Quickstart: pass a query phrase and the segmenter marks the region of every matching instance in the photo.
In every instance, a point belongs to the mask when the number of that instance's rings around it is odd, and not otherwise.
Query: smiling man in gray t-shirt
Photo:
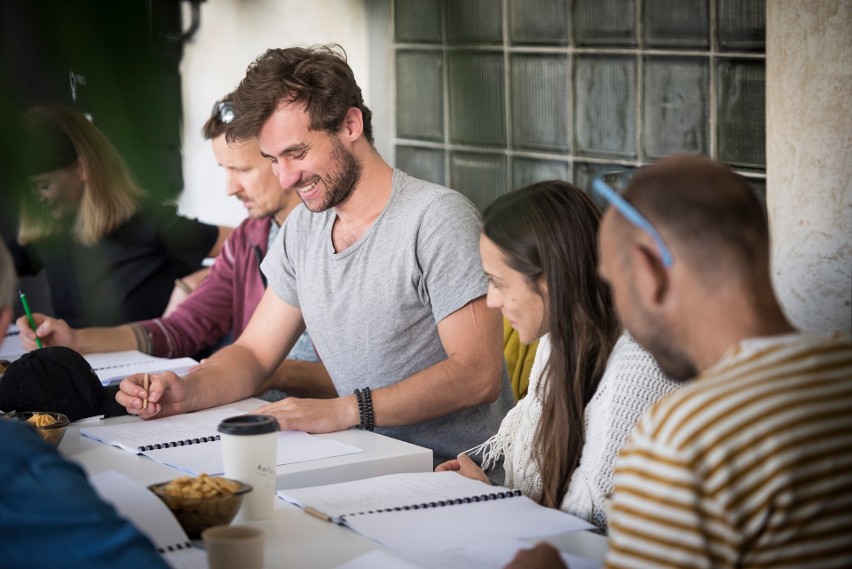
[[[502,321],[500,313],[485,306],[486,283],[478,251],[479,221],[473,205],[457,192],[409,177],[385,163],[373,146],[371,116],[344,56],[329,47],[270,49],[253,63],[234,95],[235,118],[228,133],[229,140],[256,138],[263,156],[269,160],[282,188],[295,189],[304,204],[295,209],[262,267],[270,284],[247,328],[234,344],[221,350],[183,380],[171,374],[155,375],[147,391],[138,375],[123,381],[117,399],[133,413],[146,417],[168,415],[230,402],[253,394],[286,355],[307,324],[316,347],[339,393],[333,400],[287,398],[256,410],[276,417],[282,428],[326,433],[361,426],[432,448],[437,463],[475,446],[494,433],[513,402],[502,354]]]
[[[487,286],[478,251],[480,221],[473,205],[457,192],[407,176],[399,170],[393,170],[391,196],[378,218],[357,242],[336,253],[331,238],[336,215],[333,210],[313,214],[303,206],[297,207],[262,265],[270,286],[284,302],[299,308],[319,354],[341,396],[367,385],[374,389],[394,384],[448,358],[438,330],[438,322],[486,293]],[[503,395],[496,404],[472,406],[451,415],[408,426],[377,429],[383,433],[434,449],[436,455],[452,457],[493,435],[513,400],[508,381],[502,381]]]

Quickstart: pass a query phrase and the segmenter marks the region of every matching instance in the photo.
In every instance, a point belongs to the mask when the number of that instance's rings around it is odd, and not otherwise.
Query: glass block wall
[[[395,165],[416,176],[463,191],[481,210],[500,194],[539,180],[561,177],[589,190],[591,179],[601,172],[622,171],[628,174],[659,157],[675,153],[706,153],[748,176],[759,193],[765,196],[765,137],[764,88],[765,0],[395,0],[393,17],[396,84]]]

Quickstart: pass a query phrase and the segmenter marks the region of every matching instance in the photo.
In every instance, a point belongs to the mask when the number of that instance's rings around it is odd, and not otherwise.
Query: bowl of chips
[[[191,539],[199,539],[201,531],[212,526],[229,524],[237,514],[245,494],[252,490],[251,486],[240,481],[219,477],[212,477],[202,473],[198,477],[182,476],[170,481],[151,485],[147,487],[162,500],[170,509]]]
[[[55,446],[59,445],[65,434],[69,421],[68,417],[62,413],[54,412],[17,412],[14,416],[20,421],[25,423],[34,428],[45,441]]]

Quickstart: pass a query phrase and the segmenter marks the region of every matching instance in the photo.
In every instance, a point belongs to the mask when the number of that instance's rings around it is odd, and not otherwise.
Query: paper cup
[[[264,561],[265,534],[261,528],[246,526],[234,526],[218,525],[204,530],[201,535],[207,552],[208,569],[262,569]]]
[[[242,505],[235,520],[262,520],[272,516],[275,497],[276,452],[279,427],[277,420],[269,415],[249,415],[227,418],[219,424],[218,430],[221,437],[225,477],[242,481],[252,486],[253,490],[244,497]]]

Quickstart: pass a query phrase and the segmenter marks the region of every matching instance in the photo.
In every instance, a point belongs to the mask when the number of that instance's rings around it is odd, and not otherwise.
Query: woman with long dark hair
[[[525,344],[540,339],[527,394],[505,417],[497,434],[474,451],[483,453],[483,465],[486,469],[503,456],[506,486],[517,488],[545,506],[559,508],[584,518],[606,532],[605,496],[610,492],[615,458],[641,413],[676,386],[657,366],[653,358],[621,330],[608,286],[597,275],[597,232],[601,214],[589,197],[578,188],[564,181],[546,181],[502,196],[484,211],[480,245],[483,267],[489,279],[488,306],[501,309]],[[457,470],[463,475],[488,481],[483,472],[466,454],[438,466],[437,470]]]

